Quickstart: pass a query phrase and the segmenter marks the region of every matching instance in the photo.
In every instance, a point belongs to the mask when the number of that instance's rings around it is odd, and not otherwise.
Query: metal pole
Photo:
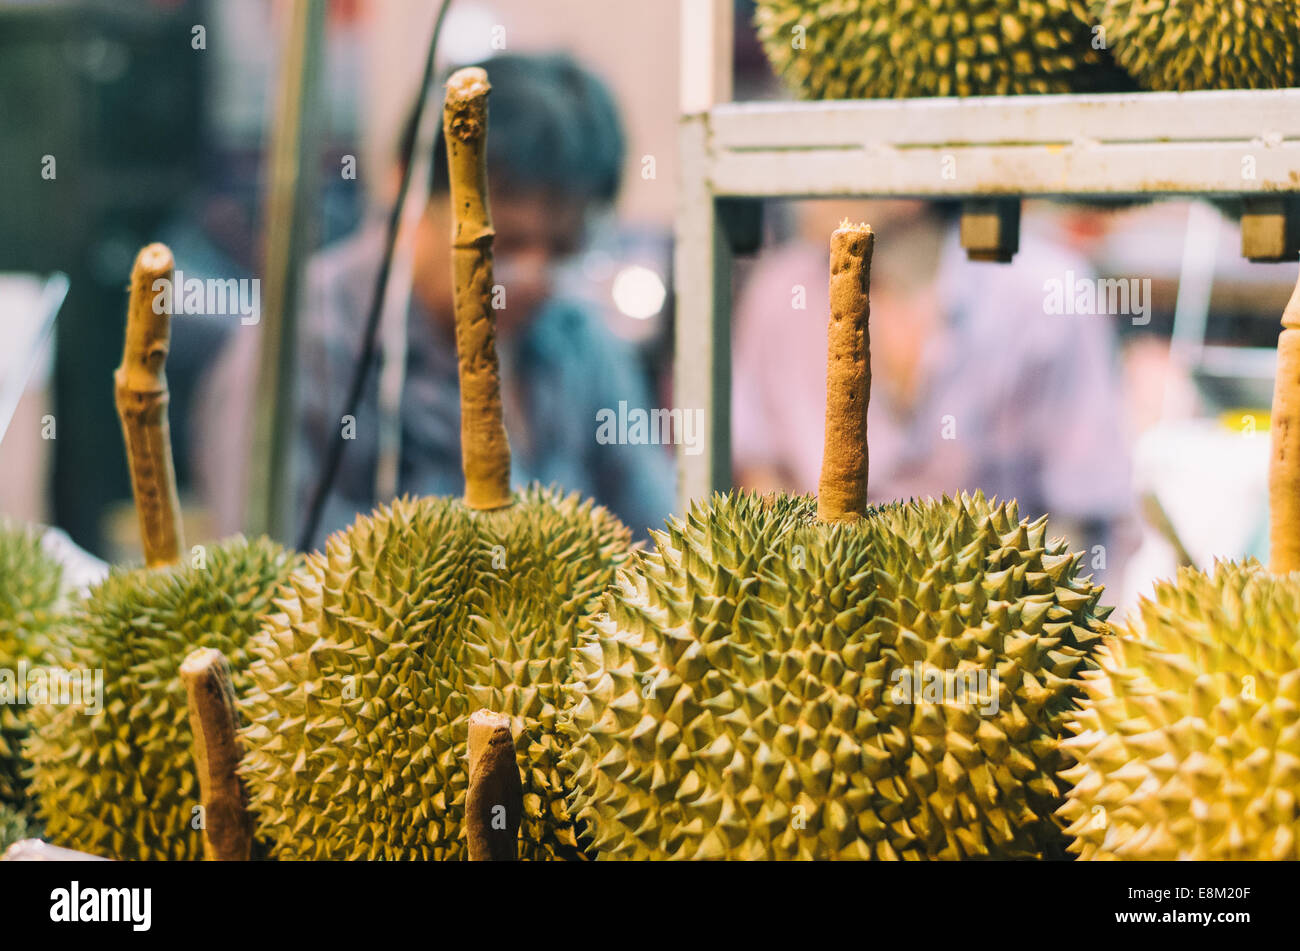
[[[686,512],[691,501],[731,488],[730,453],[730,332],[732,248],[708,179],[709,145],[709,109],[731,98],[733,7],[730,0],[681,0],[681,33],[679,154],[681,183],[675,233],[675,311],[674,404],[686,410],[704,409],[707,429],[703,452],[696,455],[677,453],[678,511]]]
[[[247,528],[251,533],[264,533],[288,544],[293,525],[291,453],[295,408],[295,354],[298,303],[304,262],[314,243],[318,174],[318,136],[321,99],[321,62],[327,4],[313,0],[283,0],[289,11],[288,35],[272,127],[266,235],[264,308],[261,321],[261,352],[250,465]]]

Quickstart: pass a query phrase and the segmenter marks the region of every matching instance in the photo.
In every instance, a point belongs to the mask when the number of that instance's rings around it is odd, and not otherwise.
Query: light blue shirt
[[[661,525],[675,503],[671,450],[661,445],[600,444],[596,439],[598,411],[619,405],[651,408],[644,369],[634,349],[611,334],[583,304],[552,298],[512,340],[498,335],[503,371],[513,385],[515,399],[507,401],[505,420],[512,447],[512,482],[517,488],[534,480],[584,494],[612,510],[640,538]],[[318,255],[309,266],[306,297],[299,320],[297,491],[301,519],[332,440],[338,430],[382,251],[381,234],[371,229]],[[454,337],[413,301],[408,316],[408,354],[400,411],[399,495],[461,495],[464,487],[461,465],[458,366]],[[378,366],[374,366],[356,412],[355,439],[348,440],[313,546],[373,507],[379,447]]]

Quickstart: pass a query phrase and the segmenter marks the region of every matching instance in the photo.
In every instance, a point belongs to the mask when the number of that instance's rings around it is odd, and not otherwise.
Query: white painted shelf
[[[703,154],[692,155],[683,172],[704,177],[717,197],[813,197],[863,195],[932,197],[1265,194],[1300,189],[1300,89],[1034,96],[837,102],[721,104],[685,120],[704,125]]]
[[[730,99],[731,0],[681,0],[681,65],[680,188],[676,235],[675,405],[706,410],[709,437],[701,454],[678,456],[678,511],[686,511],[690,501],[730,487],[730,357],[731,257],[737,243],[748,244],[746,202],[753,199],[881,196],[986,200],[1023,197],[1236,196],[1275,201],[1300,195],[1300,89],[777,103],[731,103]]]

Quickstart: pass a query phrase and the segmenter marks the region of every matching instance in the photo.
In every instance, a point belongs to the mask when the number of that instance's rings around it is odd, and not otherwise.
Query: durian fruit
[[[1182,568],[1174,582],[1161,582],[1134,618],[1098,651],[1099,669],[1085,675],[1087,697],[1069,726],[1074,735],[1062,745],[1077,763],[1061,775],[1073,785],[1061,813],[1075,839],[1070,849],[1089,859],[1300,859],[1300,599],[1300,382],[1300,288],[1298,284],[1283,316],[1271,422],[1270,509],[1270,571],[1254,561],[1217,564],[1212,573]]]
[[[243,697],[244,775],[259,828],[277,858],[458,859],[466,857],[467,740],[471,713],[488,709],[508,717],[523,776],[523,812],[518,853],[523,858],[580,857],[585,846],[568,813],[557,723],[580,616],[590,609],[630,547],[630,532],[608,510],[551,489],[509,490],[510,455],[502,420],[492,308],[491,225],[487,207],[483,149],[488,83],[483,69],[464,69],[451,76],[444,113],[455,224],[454,254],[465,498],[401,499],[328,538],[324,551],[310,556],[256,640],[255,687]]]
[[[118,859],[201,859],[201,831],[194,821],[199,800],[186,693],[177,671],[191,648],[212,647],[228,658],[236,691],[250,687],[248,646],[278,586],[285,581],[296,559],[270,540],[235,538],[209,547],[202,561],[160,569],[115,570],[73,609],[62,644],[72,670],[102,671],[102,711],[91,713],[81,705],[31,707],[32,735],[25,750],[33,766],[32,788],[49,841],[61,846]]]
[[[1162,582],[1141,606],[1140,617],[1101,649],[1099,670],[1088,677],[1088,699],[1070,724],[1077,735],[1063,745],[1079,762],[1061,775],[1073,785],[1061,813],[1071,823],[1072,849],[1086,859],[1300,859],[1300,685],[1300,575],[1273,575],[1251,559],[1242,564],[1219,563],[1211,574],[1180,568],[1176,582]]]
[[[1093,10],[1116,60],[1145,88],[1153,90],[1182,91],[1213,89],[1283,88],[1300,85],[1300,2],[1296,0],[1093,0]]]
[[[1086,0],[757,0],[755,19],[758,35],[775,72],[804,99],[840,99],[1092,92],[1131,88],[1132,84],[1095,40]]]
[[[123,362],[116,374],[117,403],[126,441],[147,566],[133,570],[116,569],[74,606],[54,646],[69,669],[102,673],[102,703],[32,706],[32,732],[24,749],[31,766],[32,790],[48,839],[56,845],[117,859],[196,859],[202,857],[199,804],[186,695],[177,670],[191,648],[211,646],[227,656],[237,690],[248,685],[246,648],[274,594],[297,560],[271,540],[234,538],[214,545],[198,546],[180,562],[183,546],[166,417],[168,391],[163,367],[169,341],[168,308],[154,301],[172,279],[172,256],[166,247],[156,244],[143,248],[134,265]]]
[[[21,755],[21,743],[27,732],[24,716],[25,705],[17,704],[20,663],[26,667],[47,664],[51,630],[57,622],[65,602],[62,567],[43,547],[41,533],[35,529],[0,517],[0,806],[8,805],[16,809],[26,809],[25,780],[21,777],[25,763]]]
[[[534,487],[514,495],[508,508],[476,511],[458,499],[396,500],[327,539],[324,552],[311,555],[255,642],[254,686],[244,697],[243,768],[260,833],[271,843],[273,856],[284,858],[459,859],[466,856],[462,826],[469,779],[465,751],[470,713],[487,708],[510,716],[523,771],[524,803],[520,855],[525,858],[576,857],[580,846],[564,803],[556,724],[579,617],[613,578],[614,564],[629,545],[629,532],[610,513],[576,497]]]
[[[867,506],[866,414],[869,391],[867,272],[873,235],[846,222],[833,234],[826,446],[818,498],[733,493],[697,504],[654,536],[654,551],[634,553],[585,630],[571,688],[569,769],[574,775],[573,811],[590,827],[600,857],[702,859],[1045,857],[1063,855],[1057,742],[1089,653],[1103,630],[1100,588],[1079,575],[1079,556],[1047,537],[1046,518],[1023,522],[1014,503],[998,505],[981,495]]]

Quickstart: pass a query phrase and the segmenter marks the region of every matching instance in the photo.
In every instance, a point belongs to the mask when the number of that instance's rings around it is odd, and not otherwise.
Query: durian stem
[[[867,510],[868,455],[867,438],[867,412],[870,392],[869,279],[874,237],[869,225],[854,225],[845,220],[833,233],[831,243],[830,294],[824,455],[818,493],[818,520],[824,522],[846,522],[861,518]]]
[[[204,816],[203,843],[205,860],[213,861],[247,861],[251,854],[253,824],[248,809],[247,793],[237,774],[241,751],[236,732],[238,725],[234,694],[227,663],[220,651],[206,648],[193,651],[182,663],[179,673],[187,691],[189,719],[193,735],[193,754],[199,780],[200,798]]]
[[[510,452],[504,424],[492,302],[493,270],[492,245],[494,236],[487,198],[486,144],[489,83],[485,70],[473,67],[456,71],[447,82],[443,121],[447,149],[453,223],[452,242],[455,322],[459,365],[462,458],[465,480],[465,502],[470,508],[488,510],[510,505]]]
[[[1269,475],[1270,536],[1270,568],[1273,573],[1284,574],[1300,569],[1300,281],[1284,310],[1278,344],[1277,368],[1270,420],[1271,452]]]
[[[132,270],[128,313],[122,361],[114,373],[116,406],[122,426],[146,565],[153,567],[178,562],[183,544],[180,511],[173,465],[168,417],[169,392],[164,367],[169,348],[171,299],[174,261],[169,248],[156,242],[140,250]]]
[[[508,716],[480,709],[471,714],[469,720],[468,752],[470,781],[466,802],[467,835],[469,856],[472,861],[512,861],[517,859],[517,840],[522,811],[522,788]]]

